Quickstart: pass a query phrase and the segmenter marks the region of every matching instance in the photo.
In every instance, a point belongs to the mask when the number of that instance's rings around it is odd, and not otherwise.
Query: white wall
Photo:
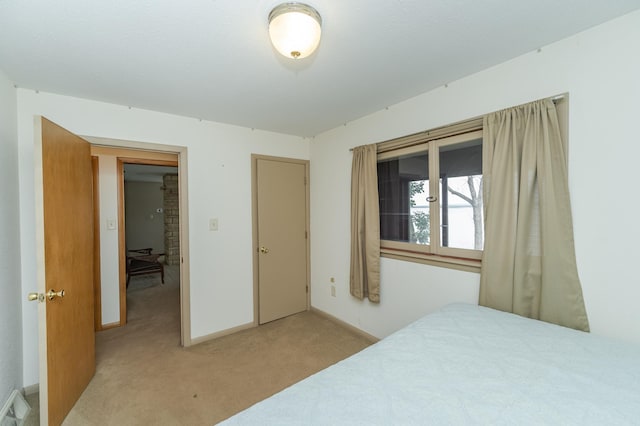
[[[476,302],[479,277],[475,274],[385,259],[382,263],[382,302],[379,306],[353,300],[348,294],[348,268],[350,147],[379,141],[458,121],[554,94],[570,92],[570,178],[578,265],[593,332],[640,342],[640,318],[637,314],[640,286],[633,266],[637,259],[640,230],[636,219],[639,200],[633,196],[636,164],[640,151],[635,123],[639,114],[640,76],[640,12],[635,12],[573,37],[448,85],[317,136],[311,145],[300,138],[69,97],[18,89],[18,153],[20,196],[20,258],[15,251],[0,262],[9,271],[21,258],[21,274],[11,281],[22,281],[21,293],[1,281],[0,294],[19,299],[35,285],[33,174],[33,116],[39,113],[78,134],[188,147],[189,213],[190,226],[192,337],[199,337],[252,321],[250,153],[309,159],[311,150],[312,304],[374,335],[383,336],[416,318],[450,301]],[[37,306],[23,301],[24,384],[37,384]],[[15,134],[11,117],[15,92],[6,78],[0,77],[2,117],[2,136]],[[14,177],[16,168],[7,160],[16,150],[3,140],[0,170]],[[208,219],[218,217],[220,231],[208,232]],[[17,219],[0,222],[0,232],[10,232]],[[329,277],[336,277],[337,298],[330,296]],[[18,353],[2,348],[2,363]],[[7,188],[7,199],[17,200],[15,189]],[[16,215],[11,208],[1,215]],[[8,361],[13,370],[19,365],[13,361]]]
[[[309,141],[296,137],[244,128],[92,101],[27,90],[18,89],[18,124],[20,184],[24,195],[20,198],[22,256],[23,260],[22,275],[25,288],[35,281],[33,191],[33,115],[41,114],[76,134],[188,147],[188,163],[189,235],[191,294],[191,337],[195,338],[253,322],[253,304],[251,194],[251,153],[309,159]],[[37,383],[37,318],[35,306],[29,306],[24,315],[24,381],[28,384]],[[219,232],[208,231],[208,220],[214,217],[219,218]],[[118,249],[117,247],[102,247],[101,256]],[[106,290],[103,282],[103,298]]]
[[[17,161],[17,101],[16,90],[6,76],[0,70],[0,183],[0,253],[0,408],[4,403],[13,389],[23,389],[22,366],[22,354],[21,301],[23,294],[21,289],[20,270],[20,244],[18,228],[19,216],[19,189],[17,183],[18,174]]]
[[[348,255],[350,170],[351,160],[350,147],[376,142],[452,123],[548,96],[569,92],[569,175],[578,266],[592,332],[640,342],[640,316],[638,312],[640,285],[636,268],[640,251],[639,199],[636,186],[640,146],[637,124],[640,113],[640,10],[529,54],[528,54],[421,95],[320,135],[313,140],[311,150],[312,305],[378,336],[382,336],[445,303],[456,301],[477,301],[479,275],[384,259],[382,261],[381,306],[357,301],[348,295],[349,259]],[[330,296],[329,279],[332,275],[337,279],[338,293],[336,298]]]
[[[163,208],[164,202],[163,182],[149,182],[125,181],[125,215],[126,247],[131,249],[152,247],[155,253],[164,253],[164,231],[165,227],[164,222],[164,214],[157,212],[157,208]]]
[[[100,241],[101,322],[102,326],[120,323],[119,255],[118,248],[119,241],[117,228],[118,220],[118,190],[117,157],[108,155],[98,155],[99,181],[99,215]],[[108,229],[107,222],[113,220],[116,224],[116,229]]]

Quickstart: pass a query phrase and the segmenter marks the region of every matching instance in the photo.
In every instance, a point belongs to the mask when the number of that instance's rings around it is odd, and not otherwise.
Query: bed
[[[413,323],[366,349],[288,388],[224,421],[222,425],[335,425],[339,424],[362,425],[388,424],[479,425],[597,425],[640,424],[640,348],[562,327],[478,306],[457,304],[448,306]]]

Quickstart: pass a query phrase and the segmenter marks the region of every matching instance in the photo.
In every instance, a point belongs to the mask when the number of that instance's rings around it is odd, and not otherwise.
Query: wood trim
[[[124,198],[124,163],[119,157],[117,160],[117,173],[118,179],[117,194],[118,224],[118,252],[119,276],[120,326],[126,325],[127,321],[126,296],[126,276],[125,229]]]
[[[377,143],[377,151],[379,154],[404,148],[434,140],[466,133],[478,130],[482,130],[483,122],[483,116],[471,119],[436,128],[389,140]]]
[[[170,166],[179,167],[178,154],[170,153],[145,152],[133,150],[115,149],[105,149],[105,147],[95,147],[100,149],[95,151],[107,151],[102,155],[111,155],[114,153],[134,154],[140,157],[117,157],[117,167],[118,185],[117,192],[118,226],[119,278],[120,326],[124,326],[127,322],[126,289],[126,221],[125,219],[124,164],[142,164],[147,165]]]
[[[153,164],[162,165],[178,165],[178,171],[180,191],[180,242],[181,258],[180,277],[181,311],[181,344],[186,347],[191,345],[190,285],[189,262],[188,192],[187,173],[187,156],[188,150],[185,146],[160,144],[89,136],[84,136],[92,145],[92,153],[101,153],[106,156],[120,156],[130,162],[136,159],[142,159],[160,162]],[[126,288],[126,278],[120,278]],[[123,261],[119,259],[119,264],[124,266]],[[140,164],[148,164],[150,161],[145,161]]]
[[[433,255],[426,255],[422,253],[406,251],[402,251],[387,249],[381,249],[380,257],[406,261],[440,267],[469,272],[480,273],[481,269],[481,260],[466,259]]]
[[[238,326],[227,329],[217,332],[191,339],[191,345],[195,345],[219,338],[239,332],[245,330],[257,327],[253,322]]]
[[[135,160],[143,158],[147,161],[149,160],[170,161],[178,161],[178,153],[168,152],[146,151],[135,149],[91,145],[91,154],[96,156],[103,155],[126,158],[127,157]],[[148,164],[147,162],[142,164]]]
[[[102,322],[101,301],[101,267],[100,263],[101,259],[100,252],[100,206],[99,183],[99,159],[96,155],[91,157],[93,176],[93,216],[94,222],[93,226],[94,230],[94,314],[94,327],[95,331],[99,331],[103,330]]]
[[[252,249],[253,283],[253,325],[257,327],[259,323],[259,258],[257,249],[258,247],[258,230],[257,193],[257,160],[259,156],[255,154],[251,154],[251,196],[252,204],[251,208],[252,216]]]
[[[311,239],[310,220],[310,161],[306,160],[305,163],[305,181],[306,203],[306,239],[307,261],[307,310],[311,310],[311,247],[310,243]]]
[[[190,296],[190,256],[188,240],[189,231],[188,190],[188,183],[187,172],[188,168],[187,153],[186,149],[178,154],[178,175],[179,197],[179,235],[180,257],[180,286],[181,320],[181,342],[182,346],[187,347],[193,344],[191,337],[191,319]]]
[[[116,157],[125,164],[133,164],[148,165],[165,166],[178,167],[179,165],[178,157],[176,154],[175,158],[163,159],[151,159],[143,158],[121,157]]]
[[[118,184],[118,227],[119,275],[120,301],[120,325],[123,326],[127,324],[126,290],[126,222],[125,217],[124,164],[136,164],[179,167],[179,155],[175,153],[169,153],[147,152],[117,148],[95,147],[97,151],[105,151],[112,155],[116,153],[129,156],[117,156],[117,162]],[[137,157],[132,157],[129,155],[137,155]]]
[[[110,329],[122,327],[120,322],[112,322],[114,323],[104,324],[102,326],[102,331],[108,330]]]
[[[333,322],[366,339],[372,343],[377,343],[380,339],[340,319],[324,311],[312,306],[310,311]]]

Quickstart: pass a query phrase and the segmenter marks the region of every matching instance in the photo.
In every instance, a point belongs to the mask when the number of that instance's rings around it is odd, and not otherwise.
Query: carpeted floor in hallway
[[[127,296],[128,310],[128,323],[125,327],[99,332],[96,336],[96,372],[95,376],[65,421],[64,425],[212,425],[306,377],[370,345],[370,341],[314,313],[304,312],[255,328],[187,348],[180,347],[179,296],[178,270],[168,267],[166,284],[160,285],[159,277],[147,276],[133,277]]]

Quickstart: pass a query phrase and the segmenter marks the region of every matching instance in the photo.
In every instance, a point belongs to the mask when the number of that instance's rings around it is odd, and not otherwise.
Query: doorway
[[[123,163],[123,195],[124,221],[126,272],[126,289],[127,295],[150,288],[168,283],[174,284],[179,282],[180,254],[179,245],[179,203],[178,170],[177,164],[174,166],[138,163]],[[130,313],[130,306],[127,298],[127,318]]]
[[[164,151],[171,153],[173,161],[180,166],[180,207],[184,206],[185,220],[179,220],[182,267],[180,297],[181,345],[191,345],[188,267],[188,235],[186,221],[186,148],[78,136],[38,115],[35,119],[34,169],[36,174],[35,191],[37,292],[30,294],[30,299],[38,303],[39,353],[39,401],[43,422],[60,423],[83,391],[95,368],[95,324],[103,325],[103,317],[93,317],[95,292],[101,293],[101,279],[95,280],[94,271],[105,271],[94,267],[94,252],[98,251],[100,241],[94,241],[94,235],[100,235],[100,230],[120,230],[118,213],[103,215],[99,200],[108,198],[117,206],[117,191],[103,191],[101,183],[110,179],[101,179],[100,152],[117,149],[135,157],[162,156]],[[120,248],[118,234],[113,232],[117,243],[109,248],[118,260]],[[115,156],[112,169],[102,170],[111,172],[113,187],[117,188]],[[122,275],[123,268],[116,261],[114,269]],[[132,146],[137,149],[113,148],[115,146],[128,147]],[[113,284],[117,292],[119,281],[115,280]],[[87,285],[93,281],[95,286]]]
[[[120,326],[126,325],[127,321],[127,289],[129,281],[130,272],[128,268],[131,262],[130,255],[135,252],[129,251],[136,248],[128,245],[126,227],[126,215],[125,211],[126,207],[125,198],[125,167],[128,165],[178,167],[177,155],[173,154],[163,154],[161,158],[148,158],[143,152],[134,157],[129,153],[121,153],[117,154],[118,204],[118,225],[119,281],[120,319]],[[149,257],[153,255],[151,251],[145,254]]]
[[[252,155],[253,212],[254,268],[254,325],[262,324],[309,309],[309,188],[308,183],[309,161],[305,160]]]
[[[180,341],[182,346],[190,346],[190,302],[188,241],[187,184],[186,175],[187,163],[185,147],[152,144],[93,137],[85,137],[92,145],[92,155],[100,157],[100,170],[106,165],[100,174],[109,184],[100,183],[100,197],[101,262],[103,267],[102,280],[97,286],[97,294],[103,296],[101,306],[96,304],[96,310],[103,308],[101,320],[102,327],[96,330],[125,326],[127,319],[127,293],[126,248],[140,248],[128,246],[126,239],[124,188],[125,164],[160,167],[174,167],[177,172],[177,182],[174,175],[173,180],[177,185],[179,218],[175,219],[176,233],[179,247],[175,248],[180,287]],[[154,209],[162,208],[163,212],[154,214],[154,221],[158,221],[165,216],[164,207],[158,206]],[[105,295],[109,297],[109,301],[105,301]]]

